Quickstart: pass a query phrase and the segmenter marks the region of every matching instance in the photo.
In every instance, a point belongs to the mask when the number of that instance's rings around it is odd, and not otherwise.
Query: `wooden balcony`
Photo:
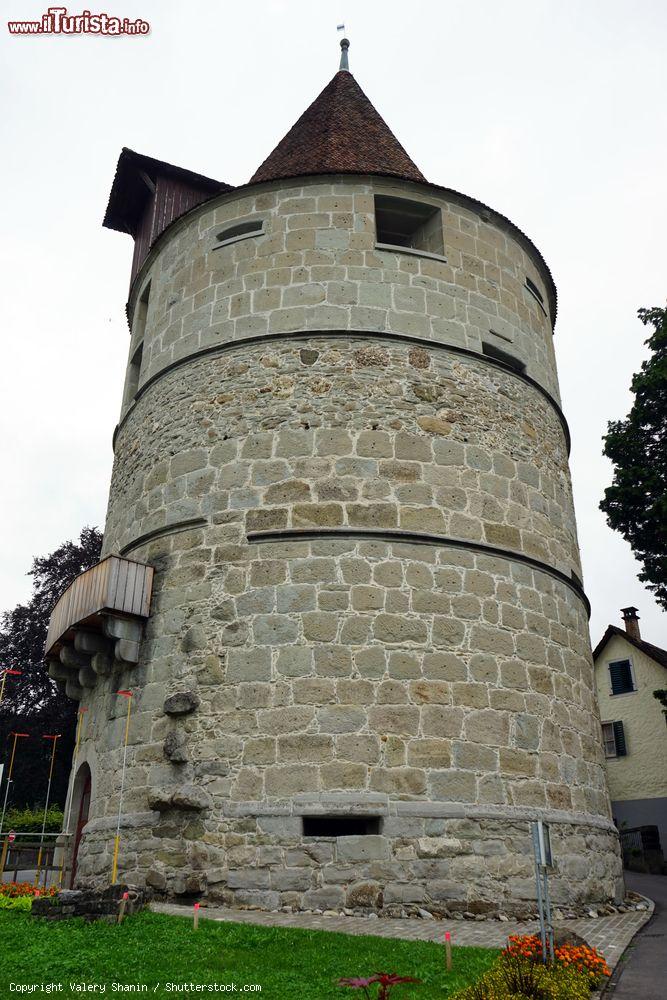
[[[115,661],[128,664],[137,663],[143,624],[149,615],[154,570],[152,566],[115,556],[110,556],[81,574],[60,597],[51,614],[45,647],[45,657],[49,663],[49,673],[55,680],[66,683],[68,695],[80,697],[81,687],[92,687],[98,675],[108,675]]]

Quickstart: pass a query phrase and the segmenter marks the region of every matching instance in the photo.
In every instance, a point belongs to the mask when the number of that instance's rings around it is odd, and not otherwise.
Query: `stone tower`
[[[236,188],[124,149],[119,162],[104,224],[134,235],[135,253],[128,307],[131,342],[101,564],[71,587],[55,609],[47,650],[51,672],[87,710],[71,788],[77,883],[108,882],[119,807],[125,701],[118,689],[134,693],[120,825],[120,876],[166,893],[264,907],[464,910],[520,912],[534,896],[529,824],[537,816],[550,821],[557,872],[553,895],[570,904],[613,897],[620,874],[616,834],[610,817],[568,465],[569,430],[561,410],[553,346],[556,292],[549,269],[533,243],[510,220],[470,197],[426,181],[348,71],[344,41],[342,67],[246,185]]]

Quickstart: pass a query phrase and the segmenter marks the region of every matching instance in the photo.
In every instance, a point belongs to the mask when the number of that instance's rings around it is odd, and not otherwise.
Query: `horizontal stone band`
[[[206,519],[202,517],[198,517],[173,523],[160,528],[155,529],[140,536],[124,546],[119,553],[123,557],[132,550],[159,538],[184,531],[203,526],[207,523]]]
[[[237,818],[252,817],[294,817],[322,815],[340,815],[431,818],[506,821],[510,823],[529,823],[539,819],[554,824],[588,827],[615,833],[616,829],[611,819],[597,815],[544,808],[531,808],[456,802],[402,801],[390,799],[386,796],[377,796],[377,802],[352,794],[335,798],[326,794],[308,801],[297,795],[292,800],[271,802],[264,800],[228,801],[221,810],[225,816]],[[150,812],[124,813],[121,818],[121,828],[152,827],[159,821],[160,814],[154,810]],[[85,829],[87,834],[115,829],[117,820],[115,816],[90,821]]]
[[[590,619],[591,606],[583,588],[578,580],[571,578],[559,570],[525,554],[479,542],[424,533],[409,532],[398,529],[377,529],[346,527],[337,528],[309,528],[248,532],[247,537],[249,543],[263,543],[312,540],[327,538],[347,538],[351,537],[400,543],[457,548],[475,551],[492,556],[520,562],[538,571],[548,574],[567,586],[577,595],[584,605]]]
[[[151,376],[137,391],[134,402],[124,415],[114,431],[112,442],[114,449],[118,433],[134,410],[137,401],[154,385],[172,372],[201,358],[222,354],[236,349],[268,342],[330,338],[374,340],[402,343],[412,346],[428,347],[470,358],[506,372],[527,384],[540,393],[552,406],[562,427],[568,455],[570,454],[571,440],[568,423],[557,401],[545,388],[524,372],[520,372],[496,358],[469,349],[424,338],[385,331],[318,330],[314,331],[297,331],[289,333],[271,333],[239,339],[199,350],[173,362]]]

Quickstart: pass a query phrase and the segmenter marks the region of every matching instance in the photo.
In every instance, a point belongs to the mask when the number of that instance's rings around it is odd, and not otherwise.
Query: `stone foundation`
[[[129,916],[143,908],[147,899],[146,891],[127,884],[114,884],[102,889],[64,890],[54,896],[43,896],[35,898],[32,903],[31,916],[54,920],[58,920],[82,917],[87,921],[102,920],[113,923],[117,920],[123,895],[127,892],[129,897],[126,902],[125,915]]]
[[[217,835],[206,833],[201,823],[174,811],[146,815],[126,839],[134,841],[125,856],[137,866],[130,875],[133,880],[145,874],[146,883],[162,898],[204,899],[216,903],[265,909],[356,910],[396,916],[406,909],[423,908],[436,915],[505,913],[522,919],[535,910],[535,888],[530,821],[525,812],[513,815],[489,808],[466,817],[464,809],[413,802],[395,803],[378,802],[373,810],[366,802],[365,814],[379,817],[379,833],[334,837],[303,837],[303,816],[350,816],[339,801],[330,803],[281,804],[257,813],[259,803],[233,803]],[[592,818],[586,825],[555,813],[551,818],[551,835],[556,867],[550,882],[554,905],[576,908],[623,899],[623,888],[615,828]],[[112,841],[103,825],[93,823],[87,837],[87,882],[92,884],[108,876]],[[226,843],[226,864],[214,868],[206,863],[207,846]]]

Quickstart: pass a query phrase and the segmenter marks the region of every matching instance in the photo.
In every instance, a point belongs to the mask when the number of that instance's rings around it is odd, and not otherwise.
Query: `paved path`
[[[667,995],[667,876],[654,875],[626,872],[625,877],[627,887],[655,901],[655,910],[652,919],[642,928],[613,975],[611,983],[606,995],[611,995],[614,1000],[664,1000]]]
[[[328,916],[305,913],[279,913],[208,906],[200,909],[200,917],[209,919],[259,925],[331,931],[355,935],[366,935],[413,940],[443,941],[445,931],[451,931],[453,945],[459,945],[501,948],[505,945],[509,934],[539,933],[538,922],[464,921],[447,921],[389,918],[370,919],[351,916]],[[650,915],[650,911],[632,911],[627,913],[593,919],[579,919],[568,921],[566,925],[603,953],[611,968],[615,966],[628,944]],[[174,904],[155,903],[150,905],[153,911],[192,918],[192,907]],[[641,1000],[650,1000],[647,996],[641,995]],[[659,1000],[666,1000],[664,991]]]

